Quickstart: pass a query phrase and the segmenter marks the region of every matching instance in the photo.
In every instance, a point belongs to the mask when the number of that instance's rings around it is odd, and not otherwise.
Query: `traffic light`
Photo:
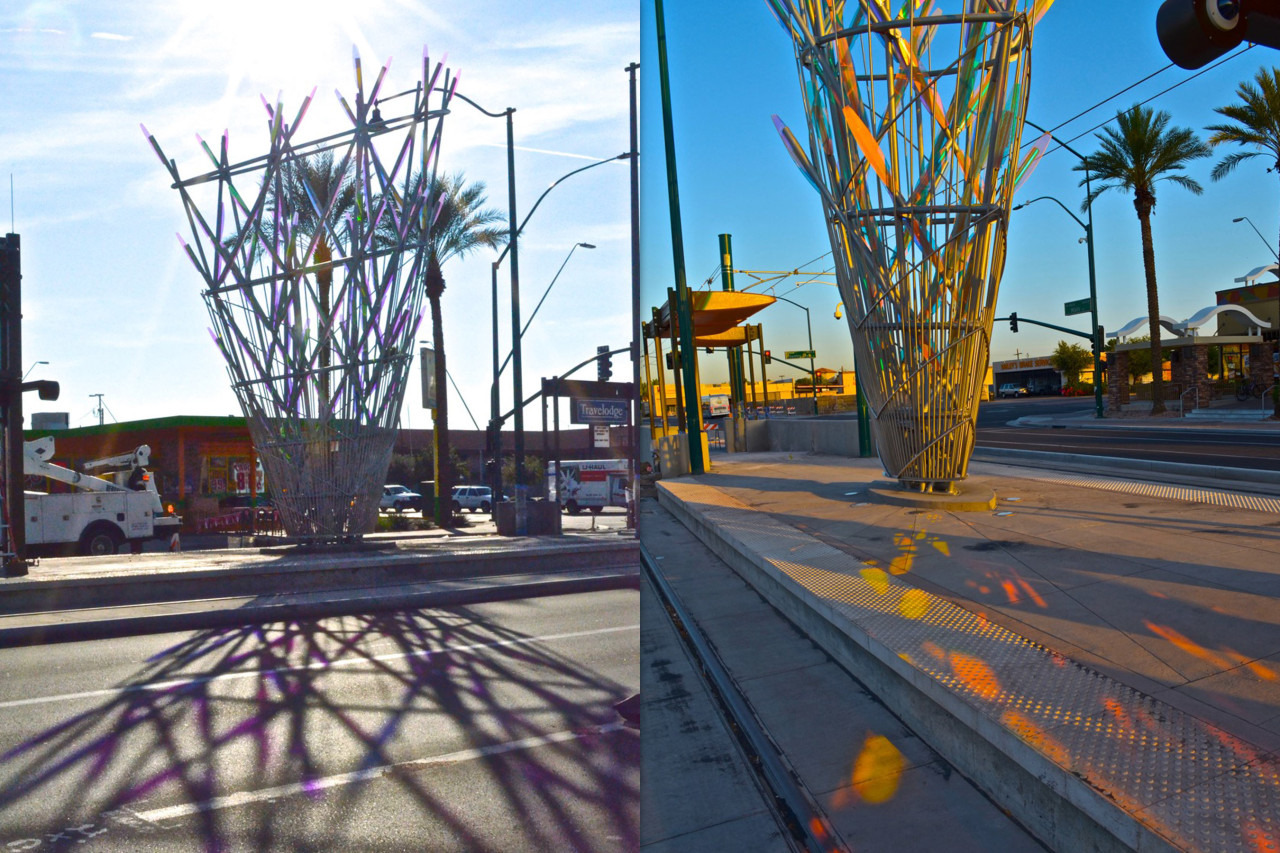
[[[1009,318],[1010,324],[1010,328],[1011,332],[1016,333],[1018,332],[1018,318],[1016,312],[1011,312]]]
[[[764,364],[772,364],[771,352],[770,350],[763,350]]]
[[[612,374],[610,348],[608,345],[602,345],[597,347],[597,354],[598,380],[602,382],[606,382],[610,380]]]
[[[1274,0],[1166,0],[1157,12],[1156,27],[1158,38],[1165,53],[1175,64],[1185,69],[1197,69],[1226,54],[1245,41],[1274,48],[1280,47],[1280,9]]]
[[[665,355],[665,361],[667,370],[674,371],[678,369],[678,361],[674,352],[667,352]]]

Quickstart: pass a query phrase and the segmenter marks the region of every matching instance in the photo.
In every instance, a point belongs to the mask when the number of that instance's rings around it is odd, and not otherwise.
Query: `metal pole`
[[[22,385],[21,290],[20,235],[8,233],[0,246],[3,257],[0,264],[0,325],[5,340],[0,341],[0,380],[3,384],[4,446],[4,521],[8,522],[9,535],[6,540],[14,556],[5,562],[3,574],[16,577],[28,574],[25,559],[25,518]]]
[[[805,307],[808,342],[808,348],[811,354],[810,360],[811,387],[814,404],[814,414],[817,415],[817,408],[816,401],[817,397],[816,384],[816,372],[814,354],[815,353],[812,338],[810,315],[809,309]]]
[[[682,428],[687,432],[689,428],[686,414],[687,408],[685,399],[683,378],[681,372],[685,358],[685,354],[682,348],[678,345],[681,323],[679,314],[676,307],[677,295],[673,288],[668,288],[668,298],[670,329],[670,346],[673,362],[673,383],[675,387],[676,410],[678,429]]]
[[[1078,158],[1085,167],[1086,203],[1087,224],[1085,228],[1086,232],[1091,311],[1091,337],[1093,341],[1095,418],[1104,418],[1104,407],[1101,384],[1101,351],[1102,341],[1098,340],[1098,312],[1094,255],[1090,176],[1087,158],[1051,134],[1049,135],[1061,147]],[[1044,128],[1024,118],[1024,123],[1042,132],[1047,132]]]
[[[518,241],[514,155],[513,108],[507,111],[507,145],[509,188],[509,236],[512,329],[514,424],[515,486],[524,485],[523,463],[525,450],[523,413],[521,331],[519,298]]]
[[[683,246],[670,92],[663,5],[662,0],[655,0],[655,10],[665,146],[675,282],[678,298],[671,305],[673,316],[677,310],[681,313],[680,344],[681,366],[684,372],[683,383],[691,473],[700,474],[706,472],[701,443],[701,410],[693,362],[688,356],[694,349],[692,319],[684,313],[687,309],[689,293],[685,275]]]
[[[730,395],[732,402],[732,424],[734,429],[736,449],[745,451],[745,411],[746,397],[744,383],[744,367],[741,347],[731,347],[726,350],[729,368],[730,386]],[[719,247],[721,259],[722,290],[731,292],[735,290],[733,266],[731,234],[719,234]]]
[[[495,261],[492,265],[492,288],[493,378],[491,388],[491,416],[489,425],[491,457],[494,461],[494,469],[490,477],[492,492],[492,499],[495,504],[502,499],[500,396],[500,386],[498,300],[497,272],[499,263]]]
[[[629,95],[630,117],[629,135],[630,147],[630,200],[632,267],[632,341],[633,387],[635,391],[632,402],[631,434],[632,454],[632,471],[631,484],[634,510],[636,491],[636,479],[642,463],[640,441],[640,423],[641,415],[639,390],[642,386],[640,377],[642,329],[640,313],[640,230],[639,207],[638,134],[637,63],[633,62],[625,68],[629,76]]]
[[[651,400],[650,419],[652,434],[654,417],[660,417],[660,434],[664,439],[667,435],[666,394],[666,375],[661,341],[662,337],[658,330],[659,318],[659,313],[655,308],[652,312],[651,328],[653,332],[653,339],[655,347],[655,366],[658,379],[658,402],[655,408],[652,404],[653,383],[651,379],[649,388]]]
[[[761,365],[761,380],[766,418],[771,415],[769,408],[769,396],[768,391],[765,352],[765,345],[763,341],[762,324],[757,324],[757,338],[759,342],[759,350]]]

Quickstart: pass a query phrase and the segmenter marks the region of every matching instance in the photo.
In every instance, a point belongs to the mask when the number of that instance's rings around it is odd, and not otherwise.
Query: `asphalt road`
[[[983,448],[1010,448],[1062,453],[1109,456],[1190,464],[1248,468],[1259,470],[1280,471],[1280,432],[1240,429],[1157,427],[1145,429],[1128,421],[1123,429],[1098,429],[1083,425],[1079,427],[1008,427],[1008,423],[1022,417],[1051,415],[1059,417],[1092,412],[1092,400],[1088,398],[1027,398],[989,401],[980,405],[978,421],[977,446]]]
[[[639,598],[629,590],[420,611],[0,651],[0,850],[139,850],[583,851],[636,849],[639,843],[639,732],[622,726],[613,705],[639,690]]]

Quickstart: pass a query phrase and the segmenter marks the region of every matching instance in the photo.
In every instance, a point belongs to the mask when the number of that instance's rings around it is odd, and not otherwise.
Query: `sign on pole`
[[[626,424],[631,401],[625,399],[571,398],[571,424]]]
[[[785,351],[785,358],[789,360],[794,359],[813,359],[817,357],[815,351],[809,350],[805,350],[803,351]]]
[[[435,358],[433,349],[423,347],[420,351],[421,379],[422,389],[423,408],[428,409],[436,408]]]
[[[593,431],[593,446],[596,448],[606,448],[610,447],[610,429],[608,425],[601,425],[597,424],[592,427]]]
[[[1083,299],[1064,303],[1065,316],[1069,316],[1087,313],[1090,313],[1092,308],[1092,301],[1089,297]]]

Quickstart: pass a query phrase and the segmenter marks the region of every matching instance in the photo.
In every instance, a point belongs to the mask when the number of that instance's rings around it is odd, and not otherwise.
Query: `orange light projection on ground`
[[[893,798],[897,791],[905,764],[904,756],[885,736],[871,735],[866,739],[854,765],[851,782],[853,788],[861,799],[872,804],[882,804]]]
[[[1242,666],[1262,680],[1273,681],[1278,678],[1274,670],[1258,661],[1249,658],[1230,648],[1223,648],[1221,655],[1197,643],[1171,627],[1157,625],[1145,619],[1144,626],[1154,634],[1166,640],[1178,648],[1223,670],[1227,670]]]

